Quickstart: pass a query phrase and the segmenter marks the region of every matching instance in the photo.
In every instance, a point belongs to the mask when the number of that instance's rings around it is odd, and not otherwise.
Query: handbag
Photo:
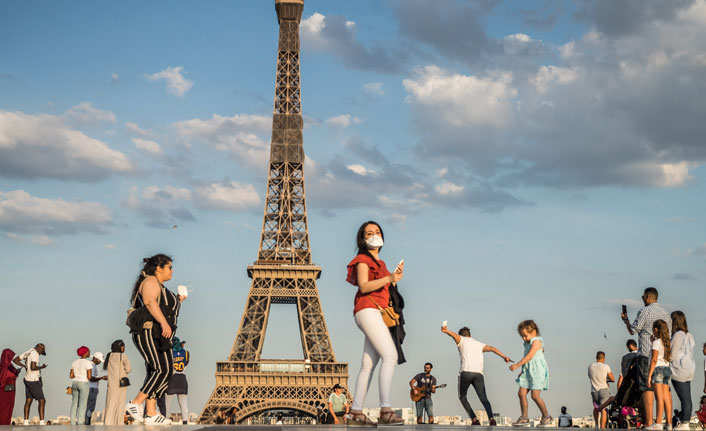
[[[125,376],[126,377],[121,377],[119,381],[119,387],[126,387],[130,386],[130,382],[129,378]],[[121,360],[120,369],[122,372],[122,352],[121,355]]]
[[[376,307],[380,310],[383,320],[387,327],[393,327],[399,325],[399,314],[395,312],[393,307],[389,306],[384,308],[380,307],[369,295],[369,299],[376,305]]]

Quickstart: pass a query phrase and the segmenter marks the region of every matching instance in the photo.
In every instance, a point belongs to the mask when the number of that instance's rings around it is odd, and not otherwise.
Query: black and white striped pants
[[[159,351],[156,346],[152,333],[152,329],[145,329],[140,332],[132,334],[134,344],[145,361],[146,369],[146,377],[143,385],[140,391],[148,395],[148,398],[157,399],[161,397],[166,391],[171,377],[173,373],[173,360],[172,349],[165,351]]]

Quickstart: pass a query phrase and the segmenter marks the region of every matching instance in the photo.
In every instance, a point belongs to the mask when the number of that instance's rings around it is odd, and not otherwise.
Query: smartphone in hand
[[[401,259],[401,260],[398,264],[395,269],[395,272],[397,272],[401,271],[402,267],[402,266],[404,263],[404,259]]]
[[[626,315],[627,315],[627,308],[625,304],[623,304],[622,307],[622,313]]]

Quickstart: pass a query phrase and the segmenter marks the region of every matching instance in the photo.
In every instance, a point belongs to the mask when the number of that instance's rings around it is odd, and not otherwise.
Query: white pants
[[[352,410],[362,410],[372,378],[373,372],[381,358],[382,362],[379,374],[380,407],[391,407],[390,396],[391,384],[398,358],[397,350],[389,330],[382,318],[380,310],[371,308],[366,308],[361,310],[354,315],[355,322],[365,336],[361,366],[356,383]]]

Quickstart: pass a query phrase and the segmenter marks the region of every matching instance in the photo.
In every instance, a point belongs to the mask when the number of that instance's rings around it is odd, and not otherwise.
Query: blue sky
[[[301,57],[308,216],[313,258],[324,270],[318,286],[337,360],[350,363],[351,387],[358,369],[363,340],[351,317],[354,289],[345,283],[345,265],[353,256],[354,234],[362,221],[375,218],[384,226],[387,242],[381,256],[392,264],[405,257],[406,272],[402,290],[408,305],[407,363],[397,368],[392,404],[408,407],[406,383],[430,360],[440,381],[454,384],[459,360],[454,345],[437,329],[444,319],[454,329],[468,324],[475,336],[520,360],[523,344],[513,328],[524,318],[536,319],[545,339],[551,377],[545,397],[554,416],[563,403],[575,415],[591,412],[586,370],[597,350],[604,350],[615,372],[627,335],[617,315],[623,302],[634,317],[643,287],[657,285],[666,308],[684,310],[698,342],[706,341],[703,292],[706,269],[704,178],[706,119],[706,1],[679,1],[573,2],[485,2],[401,0],[342,2],[306,0],[301,30]],[[130,289],[142,258],[161,251],[174,256],[175,277],[169,285],[188,284],[194,289],[184,307],[178,334],[192,351],[190,410],[199,412],[214,386],[215,361],[225,359],[231,349],[249,286],[245,267],[256,258],[263,210],[274,87],[277,23],[272,2],[71,2],[11,1],[0,3],[0,257],[0,292],[3,298],[2,343],[20,353],[41,340],[47,344],[47,415],[66,414],[71,401],[62,394],[76,347],[84,344],[105,352],[113,339],[129,339],[123,324]],[[277,305],[270,322],[264,356],[301,358],[294,309]],[[514,376],[497,358],[486,360],[488,392],[496,412],[517,416]],[[452,388],[436,395],[438,415],[463,413]],[[136,383],[143,374],[139,357],[128,341]],[[698,373],[693,385],[695,397],[703,377]],[[365,405],[377,405],[374,389]]]

